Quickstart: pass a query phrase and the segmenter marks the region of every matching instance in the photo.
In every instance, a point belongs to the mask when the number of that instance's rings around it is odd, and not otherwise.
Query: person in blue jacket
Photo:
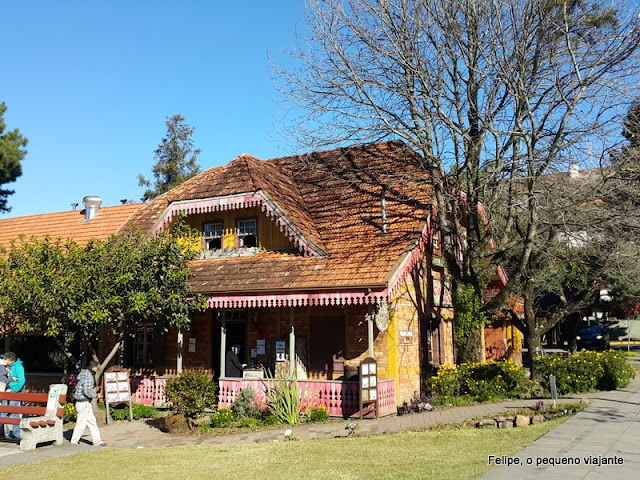
[[[11,369],[11,375],[10,380],[7,386],[7,390],[15,393],[20,392],[23,390],[26,380],[25,378],[24,367],[21,360],[17,358],[16,354],[12,352],[6,352],[3,357],[5,361],[6,366]],[[8,429],[10,438],[19,439],[20,435],[20,429],[19,425],[10,425]],[[10,400],[9,405],[19,406],[21,405],[21,401]],[[10,414],[10,418],[20,418],[20,414]],[[2,414],[2,416],[6,416],[6,414]]]

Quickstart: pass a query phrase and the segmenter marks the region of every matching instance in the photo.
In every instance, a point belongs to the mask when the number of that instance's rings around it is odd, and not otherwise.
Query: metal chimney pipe
[[[382,225],[382,229],[383,233],[387,233],[387,220],[386,201],[385,190],[383,189],[381,193],[381,205]]]
[[[101,197],[97,196],[85,196],[83,199],[83,204],[85,208],[85,221],[90,221],[97,213],[101,206],[102,202]]]
[[[578,178],[580,171],[580,164],[578,163],[571,163],[569,166],[569,178],[573,179]]]

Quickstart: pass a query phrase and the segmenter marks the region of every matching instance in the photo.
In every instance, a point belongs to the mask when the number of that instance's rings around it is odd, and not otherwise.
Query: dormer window
[[[237,220],[237,228],[238,246],[241,247],[251,248],[257,246],[257,219],[249,219]]]
[[[211,223],[204,224],[204,235],[205,245],[207,250],[218,250],[222,248],[222,244],[223,226],[221,222]]]

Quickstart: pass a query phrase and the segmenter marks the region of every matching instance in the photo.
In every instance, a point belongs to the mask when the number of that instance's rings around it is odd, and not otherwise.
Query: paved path
[[[640,479],[640,375],[638,375],[626,389],[609,392],[602,392],[591,397],[590,406],[513,456],[521,465],[501,465],[494,468],[479,478],[483,480],[546,479],[585,479],[589,480],[604,479]],[[605,460],[598,466],[598,460]]]
[[[480,478],[492,480],[523,478],[621,478],[637,478],[640,470],[640,374],[625,390],[596,393],[564,398],[560,402],[575,401],[582,397],[590,397],[592,405],[516,455],[524,462],[526,458],[537,459],[565,457],[603,456],[607,458],[622,458],[624,465],[608,465],[599,467],[585,466],[583,461],[579,466],[497,467]],[[158,422],[140,421],[129,422],[123,421],[100,427],[102,435],[109,443],[109,448],[162,448],[193,445],[253,443],[278,440],[283,440],[284,427],[256,432],[217,436],[184,436],[170,435],[157,429]],[[453,408],[403,416],[394,416],[358,421],[358,434],[373,434],[421,429],[440,424],[463,422],[535,404],[531,399]],[[66,442],[61,446],[47,445],[28,452],[21,452],[16,443],[0,442],[0,468],[90,451],[96,448],[87,443],[73,446],[68,443],[71,433],[69,429],[65,434]],[[294,434],[302,440],[345,436],[347,420],[320,424],[310,424],[293,427]]]

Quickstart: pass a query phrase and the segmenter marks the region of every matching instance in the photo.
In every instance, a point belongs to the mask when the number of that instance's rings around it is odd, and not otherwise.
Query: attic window
[[[216,223],[212,223],[204,224],[204,236],[206,248],[208,250],[216,250],[222,248],[222,240],[223,226],[221,222]]]
[[[237,220],[237,228],[238,246],[241,247],[251,248],[257,246],[257,219],[245,219],[243,220]]]

